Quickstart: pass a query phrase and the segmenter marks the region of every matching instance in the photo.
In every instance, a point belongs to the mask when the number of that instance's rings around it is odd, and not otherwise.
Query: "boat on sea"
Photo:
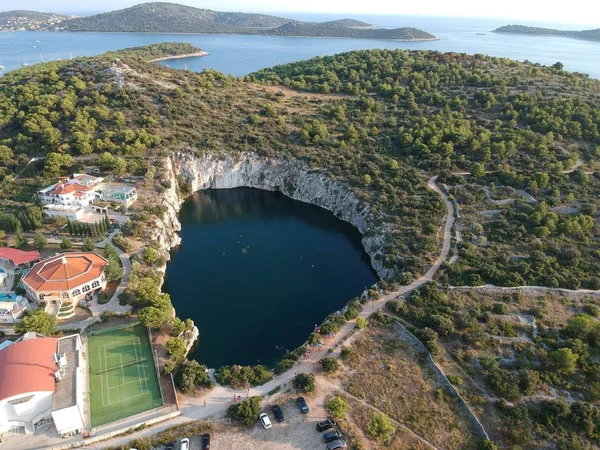
[[[22,63],[22,67],[30,66],[29,65],[27,58],[24,58],[24,62]]]

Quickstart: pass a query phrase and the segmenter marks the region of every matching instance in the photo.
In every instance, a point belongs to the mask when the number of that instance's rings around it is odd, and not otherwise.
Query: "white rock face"
[[[339,218],[352,224],[363,234],[362,244],[371,258],[371,263],[381,279],[394,276],[394,270],[384,268],[378,257],[384,240],[382,230],[375,230],[370,225],[371,219],[368,208],[361,208],[358,201],[348,187],[329,178],[323,172],[313,171],[299,161],[267,158],[253,153],[247,153],[222,157],[209,153],[199,156],[184,151],[172,153],[169,159],[165,161],[165,170],[172,174],[171,186],[165,194],[164,201],[168,211],[161,222],[157,224],[154,238],[163,244],[167,250],[180,244],[181,240],[177,233],[181,228],[178,218],[179,207],[182,201],[177,194],[177,175],[182,175],[195,191],[208,188],[223,189],[241,187],[249,187],[272,191],[279,191],[290,198],[319,206],[330,211]],[[364,236],[366,230],[370,230],[369,237]]]

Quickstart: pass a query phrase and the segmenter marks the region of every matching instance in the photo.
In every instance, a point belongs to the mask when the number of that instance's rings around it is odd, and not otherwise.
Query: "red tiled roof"
[[[57,292],[70,290],[88,283],[100,277],[104,269],[107,264],[107,260],[94,253],[89,252],[85,253],[68,253],[51,258],[36,264],[22,281],[38,292]]]
[[[40,257],[40,253],[37,251],[24,251],[13,248],[4,247],[0,249],[0,258],[10,259],[15,265],[18,265],[32,262],[39,261]]]
[[[55,375],[56,367],[53,361],[53,355],[57,350],[57,338],[44,337],[20,341],[0,351],[0,401],[15,396],[32,392],[55,392]]]
[[[88,186],[84,185],[75,182],[73,183],[59,183],[50,191],[46,194],[59,195],[64,195],[72,193],[83,192],[89,191],[95,188],[95,185]]]

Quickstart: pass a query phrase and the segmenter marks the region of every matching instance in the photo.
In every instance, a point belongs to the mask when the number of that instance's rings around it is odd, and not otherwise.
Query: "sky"
[[[396,0],[259,0],[182,0],[174,2],[221,11],[232,11],[278,13],[329,13],[355,15],[420,15],[460,17],[475,17],[516,20],[526,24],[538,22],[576,24],[596,28],[600,28],[600,3],[596,0],[427,0],[408,1]],[[17,4],[4,0],[0,0],[0,10],[21,9],[61,13],[75,13],[79,14],[103,12],[123,8],[145,2],[141,0],[20,0]]]

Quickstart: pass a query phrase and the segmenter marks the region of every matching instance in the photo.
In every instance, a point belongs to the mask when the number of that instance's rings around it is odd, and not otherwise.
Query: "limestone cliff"
[[[380,260],[380,254],[384,240],[384,227],[376,228],[368,207],[362,206],[347,185],[332,180],[325,172],[312,170],[298,160],[275,159],[262,156],[255,153],[243,153],[236,155],[219,156],[210,152],[199,156],[189,151],[172,152],[164,164],[164,169],[170,176],[170,187],[164,194],[164,204],[167,208],[167,212],[157,226],[153,237],[165,246],[166,250],[179,245],[181,240],[177,233],[181,228],[178,218],[179,207],[182,201],[178,193],[177,176],[181,175],[191,186],[193,191],[210,188],[222,189],[240,187],[250,187],[272,191],[279,191],[290,198],[319,206],[330,211],[339,218],[352,224],[363,234],[362,244],[370,256],[372,265],[381,278],[391,278],[395,271],[384,267]]]

